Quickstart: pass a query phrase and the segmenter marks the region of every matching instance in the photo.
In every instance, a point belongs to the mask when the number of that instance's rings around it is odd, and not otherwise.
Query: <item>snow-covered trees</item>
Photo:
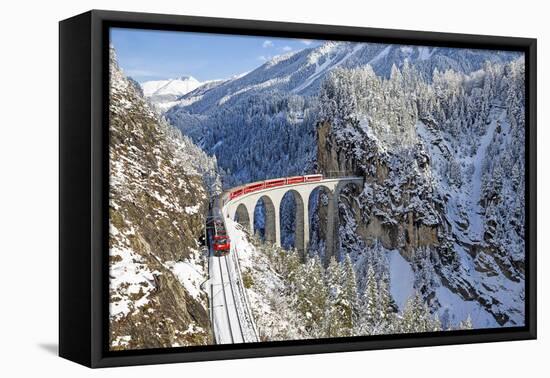
[[[343,274],[341,266],[333,256],[326,270],[326,282],[325,282],[328,292],[327,308],[325,322],[326,335],[330,337],[338,337],[343,336],[346,330],[350,326],[346,324],[345,314],[345,306],[344,291],[342,285],[342,278]]]
[[[408,299],[406,306],[401,313],[396,312],[396,308],[393,302],[389,289],[389,280],[385,272],[378,280],[372,266],[368,266],[367,275],[365,288],[361,298],[361,311],[360,322],[357,329],[357,334],[368,335],[398,333],[423,332],[435,331],[442,330],[436,314],[432,315],[421,296],[416,295]]]
[[[435,67],[429,75],[412,65],[393,66],[388,77],[376,76],[368,66],[351,69],[345,68],[333,70],[321,86],[319,98],[319,127],[329,140],[319,150],[330,149],[322,163],[333,169],[333,156],[338,155],[337,167],[344,162],[365,176],[366,185],[356,201],[340,201],[339,255],[349,253],[363,265],[365,260],[359,258],[368,239],[375,238],[374,245],[381,240],[388,249],[398,249],[407,255],[415,272],[415,287],[433,312],[442,305],[437,299],[437,288],[442,284],[468,301],[473,298],[502,325],[514,314],[510,324],[521,324],[523,320],[523,302],[520,289],[524,279],[525,197],[525,87],[524,61],[520,58],[504,64],[483,63],[480,70],[471,73]],[[510,285],[488,287],[481,278],[469,273],[472,268],[490,275],[500,275],[510,280]],[[363,287],[368,273],[361,267],[356,267],[361,272],[359,286]],[[492,297],[498,305],[489,305],[486,297]],[[369,227],[357,226],[357,218]]]
[[[345,336],[354,334],[354,330],[356,329],[359,318],[359,304],[357,282],[355,270],[349,254],[344,257],[343,268],[342,282],[344,297],[344,316],[346,328],[346,332]]]
[[[366,287],[362,296],[362,306],[361,329],[362,333],[367,334],[373,333],[377,324],[378,326],[379,314],[378,309],[379,305],[378,286],[372,266],[369,266],[367,273]]]
[[[348,256],[341,265],[333,256],[326,271],[325,281],[329,295],[326,308],[325,331],[327,337],[341,337],[354,335],[357,326],[359,321],[359,305],[355,272],[351,261]]]
[[[324,280],[324,273],[322,264],[318,258],[309,258],[302,266],[300,273],[301,275],[298,280],[297,291],[297,308],[300,313],[304,315],[305,319],[305,327],[310,333],[311,337],[323,337],[324,334],[325,311],[327,307],[327,289]]]
[[[344,337],[401,333],[436,332],[444,329],[436,312],[432,312],[421,295],[417,292],[408,299],[404,308],[399,312],[389,289],[389,278],[382,266],[369,265],[367,269],[366,280],[363,290],[359,290],[355,268],[350,256],[346,255],[340,263],[332,256],[326,270],[318,257],[306,257],[305,262],[295,249],[288,250],[269,244],[263,244],[257,237],[252,240],[259,252],[266,256],[271,266],[280,276],[284,288],[279,292],[281,297],[275,300],[287,309],[287,313],[276,315],[284,317],[289,334],[296,335],[306,338]],[[459,323],[452,326],[457,329],[472,329],[472,322],[470,316]],[[283,334],[279,328],[277,335]]]
[[[248,96],[238,96],[231,102],[231,106],[213,107],[205,114],[189,114],[186,110],[176,108],[169,111],[166,115],[170,122],[178,127],[206,152],[216,157],[219,165],[227,174],[223,177],[224,187],[231,187],[254,181],[277,177],[297,175],[312,171],[316,152],[315,131],[316,111],[317,98],[305,98],[279,92],[269,92]]]
[[[385,330],[387,333],[391,333],[393,325],[394,320],[394,316],[392,304],[392,298],[389,290],[388,277],[384,272],[378,286],[378,309],[379,319],[381,326],[380,328]]]
[[[473,329],[473,326],[472,321],[470,315],[468,315],[468,317],[463,321],[459,324],[459,329],[464,330],[469,330]]]
[[[405,333],[432,332],[441,331],[441,325],[438,318],[433,316],[432,315],[429,310],[421,295],[417,293],[408,300],[404,310],[399,319],[396,326],[398,333]]]

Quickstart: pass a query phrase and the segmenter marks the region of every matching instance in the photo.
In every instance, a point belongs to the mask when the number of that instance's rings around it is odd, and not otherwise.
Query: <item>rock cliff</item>
[[[207,298],[200,285],[206,278],[206,264],[201,247],[197,241],[204,232],[204,224],[208,203],[208,191],[202,176],[190,162],[208,158],[157,116],[144,99],[137,86],[124,75],[117,65],[115,54],[111,50],[110,84],[110,137],[109,146],[110,168],[110,190],[109,197],[110,219],[109,269],[110,285],[110,313],[109,344],[112,350],[153,348],[207,344],[212,342],[207,306]]]

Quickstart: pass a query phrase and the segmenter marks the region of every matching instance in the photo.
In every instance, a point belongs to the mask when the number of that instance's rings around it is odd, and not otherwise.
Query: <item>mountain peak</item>
[[[195,78],[189,75],[185,75],[174,79],[151,81],[144,82],[141,84],[145,97],[162,96],[181,96],[190,92],[203,84]]]
[[[190,75],[184,75],[172,80],[185,81],[189,81],[200,82],[197,79]]]

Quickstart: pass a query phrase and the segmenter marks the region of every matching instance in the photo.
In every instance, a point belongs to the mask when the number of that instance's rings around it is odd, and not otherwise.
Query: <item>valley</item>
[[[277,244],[270,236],[273,213],[267,197],[258,197],[247,211],[248,223],[235,213],[223,213],[223,220],[234,243],[230,260],[240,264],[241,272],[232,269],[244,302],[252,314],[260,341],[522,326],[525,320],[525,100],[525,64],[520,53],[432,47],[326,41],[317,46],[275,56],[249,72],[220,80],[199,81],[190,76],[137,83],[124,75],[112,57],[112,148],[112,218],[120,221],[112,226],[111,270],[126,273],[113,276],[111,321],[114,326],[111,345],[149,347],[132,323],[149,324],[160,306],[176,306],[179,319],[169,318],[174,330],[162,345],[212,344],[213,340],[208,290],[203,287],[215,262],[198,239],[204,232],[209,204],[239,187],[266,180],[312,175],[358,177],[361,184],[345,185],[336,192],[321,186],[303,198],[283,192],[275,212],[280,237]],[[184,265],[196,273],[181,277],[175,267]],[[174,292],[188,304],[181,309]]]

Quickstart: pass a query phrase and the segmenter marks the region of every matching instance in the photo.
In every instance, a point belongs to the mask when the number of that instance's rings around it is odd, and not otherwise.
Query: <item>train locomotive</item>
[[[227,234],[223,221],[220,217],[216,217],[209,220],[208,227],[210,231],[212,249],[215,255],[220,256],[228,254],[230,252],[231,244],[230,238]]]

